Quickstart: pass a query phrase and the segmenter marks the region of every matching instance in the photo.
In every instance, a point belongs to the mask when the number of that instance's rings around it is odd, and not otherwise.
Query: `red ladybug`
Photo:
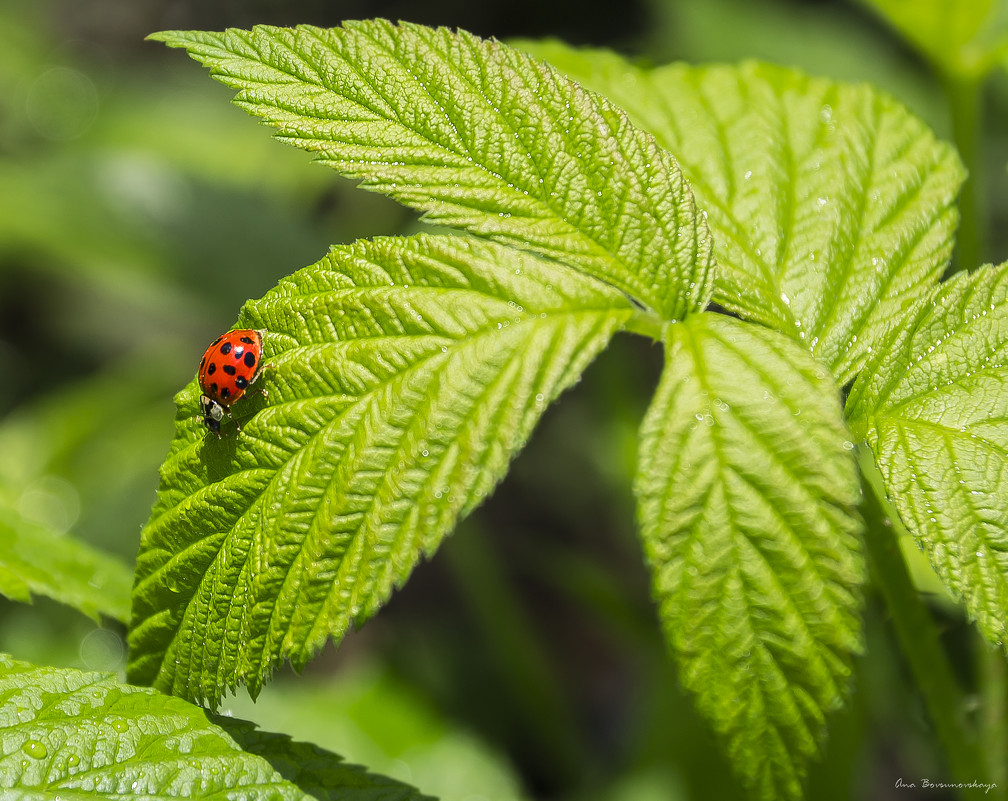
[[[262,369],[263,337],[265,330],[237,329],[228,332],[215,339],[207,349],[200,363],[198,377],[201,390],[200,408],[204,423],[209,431],[220,437],[220,426],[225,413],[233,420],[229,407],[244,395],[247,389],[258,377]],[[241,429],[236,421],[236,428]]]

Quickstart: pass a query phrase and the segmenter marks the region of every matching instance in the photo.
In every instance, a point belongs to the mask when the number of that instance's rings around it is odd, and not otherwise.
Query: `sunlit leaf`
[[[946,587],[961,600],[987,639],[1002,644],[1008,636],[1008,407],[1008,265],[984,267],[970,275],[956,275],[919,304],[905,326],[890,333],[853,387],[847,406],[854,432],[869,441],[889,496]]]
[[[714,299],[728,309],[793,336],[833,370],[841,385],[850,381],[865,362],[871,346],[899,319],[905,308],[937,282],[949,262],[958,215],[954,203],[965,173],[954,151],[900,104],[869,86],[838,83],[763,64],[703,67],[678,64],[642,70],[610,53],[582,54],[558,44],[535,49],[576,79],[619,104],[675,156],[711,226],[719,268]]]
[[[683,684],[697,695],[698,707],[723,737],[734,768],[760,799],[799,798],[808,760],[817,753],[824,735],[826,713],[838,707],[846,694],[853,656],[860,648],[860,591],[864,570],[860,552],[859,483],[835,385],[827,370],[795,343],[773,330],[705,313],[669,327],[665,371],[643,425],[636,488],[642,532],[663,628],[678,661]]]
[[[305,26],[289,29],[258,26],[250,31],[158,33],[153,38],[187,50],[220,80],[238,91],[235,102],[275,127],[281,139],[316,153],[321,162],[424,213],[429,221],[455,226],[555,257],[615,285],[669,319],[703,307],[709,297],[712,268],[709,235],[674,159],[651,136],[631,125],[622,111],[562,76],[549,66],[496,41],[485,41],[466,33],[374,20],[347,23],[343,28],[326,30]]]
[[[223,719],[211,723],[205,711],[180,699],[119,683],[112,675],[34,666],[0,654],[0,788],[5,799],[26,801],[59,798],[81,801],[188,799],[240,798],[251,801],[421,801],[426,798],[410,787],[342,762],[336,755],[286,737],[256,730],[250,723]]]
[[[283,657],[301,666],[330,637],[339,640],[352,622],[371,616],[423,555],[432,553],[458,520],[488,495],[550,401],[572,382],[633,312],[624,295],[579,273],[505,247],[459,237],[388,239],[337,248],[319,263],[293,274],[260,300],[248,302],[239,320],[241,326],[266,329],[264,359],[271,363],[261,381],[270,397],[239,401],[234,413],[247,421],[238,437],[231,427],[223,440],[207,437],[197,415],[196,382],[179,394],[177,429],[150,522],[143,531],[133,598],[130,677],[189,698],[217,701],[225,690],[245,682],[254,694]]]

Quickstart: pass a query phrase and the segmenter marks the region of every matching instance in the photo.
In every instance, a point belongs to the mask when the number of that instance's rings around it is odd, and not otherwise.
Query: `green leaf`
[[[560,75],[549,66],[496,41],[484,41],[466,33],[376,20],[346,23],[345,27],[327,30],[304,26],[288,29],[259,26],[250,31],[158,33],[151,37],[185,49],[219,80],[238,91],[235,102],[275,127],[280,139],[310,151],[339,172],[423,212],[427,220],[460,228],[559,259],[618,287],[667,318],[676,319],[703,307],[709,298],[712,266],[709,235],[675,161],[650,135],[633,127],[621,110]]]
[[[1002,0],[970,0],[964,3],[953,0],[860,0],[867,6],[883,17],[932,62],[939,70],[969,78],[984,77],[1008,52],[1008,5]]]
[[[827,370],[796,344],[777,332],[721,316],[702,314],[669,327],[665,371],[643,424],[636,488],[642,532],[663,628],[679,662],[682,683],[696,694],[698,706],[724,740],[733,766],[759,798],[799,798],[807,762],[823,738],[826,713],[842,704],[853,656],[860,648],[860,584],[865,574],[860,550],[859,485],[850,442],[842,420],[837,388]]]
[[[5,799],[29,801],[58,798],[76,801],[137,798],[146,801],[181,798],[194,799],[242,798],[251,801],[309,801],[351,801],[419,801],[423,798],[415,789],[342,762],[338,756],[282,736],[258,731],[247,722],[222,719],[212,724],[204,710],[172,697],[117,682],[113,675],[29,665],[0,653],[0,783]]]
[[[409,677],[400,675],[394,670],[369,658],[377,654],[358,654],[350,664],[344,664],[338,672],[310,677],[286,677],[276,682],[256,701],[240,697],[227,700],[228,714],[255,719],[259,725],[326,748],[353,754],[375,771],[416,784],[444,801],[520,801],[526,798],[514,769],[503,753],[467,728],[464,722],[417,692]]]
[[[900,104],[869,86],[838,83],[763,64],[702,67],[675,64],[654,69],[638,69],[611,53],[582,53],[554,44],[534,48],[576,79],[627,109],[637,124],[654,133],[659,143],[674,153],[711,228],[719,270],[713,299],[725,308],[795,337],[832,370],[842,386],[851,380],[864,363],[874,342],[899,319],[906,306],[938,281],[950,257],[958,215],[953,204],[965,175],[956,153]]]
[[[149,508],[152,476],[158,462],[149,449],[164,437],[166,399],[165,364],[170,355],[148,346],[140,359],[130,357],[108,368],[26,403],[0,419],[0,592],[16,600],[28,602],[32,591],[69,605],[94,618],[103,614],[128,623],[136,532]]]
[[[0,503],[0,593],[14,600],[30,603],[32,593],[41,594],[72,607],[97,620],[101,613],[124,623],[129,619],[130,589],[132,582],[132,570],[118,559],[106,554],[67,534],[60,534],[47,527],[27,521]]]
[[[852,389],[847,405],[853,431],[870,444],[891,500],[949,591],[960,598],[984,635],[994,643],[1004,643],[1008,634],[1008,457],[1008,265],[987,266],[969,275],[959,274],[939,287],[918,305],[904,326],[891,332]]]
[[[236,438],[232,428],[224,439],[207,438],[197,415],[198,388],[194,382],[178,396],[177,428],[152,517],[143,532],[133,597],[130,677],[191,699],[219,700],[223,691],[243,681],[254,695],[278,662],[287,656],[299,667],[330,637],[340,640],[350,624],[372,615],[424,554],[430,555],[457,521],[489,493],[547,405],[572,382],[633,311],[622,294],[577,272],[504,247],[463,237],[419,237],[359,243],[334,249],[326,259],[287,278],[260,300],[248,302],[238,322],[244,327],[264,328],[267,371],[260,384],[269,390],[268,402],[243,400],[234,407],[239,418],[258,410]]]

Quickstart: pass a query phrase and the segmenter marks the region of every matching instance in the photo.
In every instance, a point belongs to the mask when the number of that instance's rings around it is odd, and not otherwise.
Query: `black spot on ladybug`
[[[218,384],[216,383],[212,383],[210,389],[211,387],[211,394],[216,396],[219,392]]]
[[[255,354],[250,351],[245,353],[244,358],[244,362],[247,367],[253,367],[256,361]]]
[[[220,353],[226,355],[231,351],[232,347],[231,343],[226,342],[220,346]]]
[[[212,362],[208,365],[207,371],[207,375],[213,375],[216,371],[216,363]]]
[[[247,379],[243,376],[236,377],[235,383],[239,390],[243,390],[247,387],[249,383]]]
[[[225,387],[221,390],[221,396],[224,400],[225,399],[229,397],[231,393],[229,388]]]
[[[234,365],[227,364],[222,367],[223,371],[229,375],[235,375],[236,369]]]
[[[211,347],[215,345],[221,341],[224,337],[224,335],[222,335],[217,338],[211,343]]]
[[[204,356],[201,360],[199,368],[201,370],[203,370],[205,366],[206,361],[206,357]]]
[[[240,341],[246,344],[252,344],[253,342],[252,338],[247,336],[240,337]]]

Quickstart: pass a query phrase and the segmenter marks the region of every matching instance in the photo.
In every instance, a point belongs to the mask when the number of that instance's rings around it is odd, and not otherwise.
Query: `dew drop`
[[[22,746],[22,750],[25,754],[34,759],[42,759],[46,757],[48,753],[46,746],[41,742],[34,740],[27,740]]]

